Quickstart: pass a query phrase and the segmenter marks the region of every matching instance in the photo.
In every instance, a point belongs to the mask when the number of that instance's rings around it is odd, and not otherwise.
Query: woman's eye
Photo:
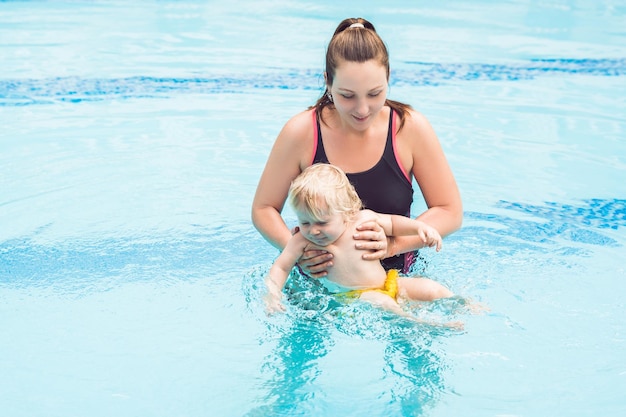
[[[345,99],[352,99],[356,96],[352,95],[348,95],[342,94],[340,95]],[[371,97],[376,97],[380,95],[382,93],[380,92],[377,92],[373,93],[369,93],[368,96]]]

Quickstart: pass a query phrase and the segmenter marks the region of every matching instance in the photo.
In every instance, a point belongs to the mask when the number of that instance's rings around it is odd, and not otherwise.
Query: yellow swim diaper
[[[384,289],[367,289],[353,290],[346,292],[336,294],[336,296],[341,298],[348,299],[352,299],[359,298],[362,293],[369,291],[375,291],[389,296],[395,300],[397,296],[398,290],[398,285],[397,281],[399,275],[398,270],[392,269],[387,272],[387,276],[384,285]]]

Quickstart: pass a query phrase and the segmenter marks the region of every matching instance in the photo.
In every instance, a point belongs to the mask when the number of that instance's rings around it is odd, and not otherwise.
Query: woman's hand
[[[333,265],[332,261],[333,255],[325,250],[319,249],[306,249],[298,260],[297,264],[303,273],[312,278],[323,278],[328,275],[328,269]],[[292,231],[292,234],[298,233],[300,228],[296,226]]]
[[[303,251],[303,254],[298,261],[298,265],[303,273],[313,278],[324,278],[328,273],[328,269],[333,265],[332,261],[333,255],[325,250],[311,249]]]
[[[393,237],[389,237],[389,242],[382,227],[374,220],[365,222],[357,226],[357,233],[352,237],[357,241],[355,247],[360,250],[364,250],[363,259],[370,260],[381,260],[393,255],[392,253],[388,253],[392,246]]]

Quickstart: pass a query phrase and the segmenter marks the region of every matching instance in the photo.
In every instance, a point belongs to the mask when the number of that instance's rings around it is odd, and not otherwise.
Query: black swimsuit
[[[410,216],[410,210],[413,199],[413,189],[409,175],[403,169],[396,154],[395,143],[396,124],[393,110],[390,109],[389,126],[385,148],[381,159],[371,168],[365,171],[357,173],[347,173],[347,177],[353,185],[366,208],[380,213]],[[315,144],[314,155],[312,163],[330,163],[326,155],[322,139],[321,128],[319,119],[313,109],[313,118],[315,126]],[[398,269],[406,273],[411,264],[414,252],[404,254],[382,260],[385,269]]]

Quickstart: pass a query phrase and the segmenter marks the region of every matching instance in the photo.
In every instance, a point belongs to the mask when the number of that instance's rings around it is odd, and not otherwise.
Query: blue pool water
[[[484,416],[622,416],[626,411],[626,269],[626,3],[622,1],[447,1],[430,4],[391,0],[383,5],[365,2],[281,2],[145,1],[0,1],[0,408],[3,416]],[[420,272],[489,307],[489,312],[473,315],[459,300],[416,307],[416,316],[465,322],[462,333],[411,325],[362,306],[332,307],[305,286],[286,315],[267,320],[259,304],[260,284],[276,253],[250,225],[249,210],[256,183],[275,137],[287,118],[311,104],[320,93],[324,48],[338,21],[351,15],[370,18],[390,47],[392,71],[390,95],[421,110],[435,127],[461,188],[465,209],[464,228],[445,239],[442,253],[424,252]],[[424,209],[423,201],[416,197],[414,213]]]

